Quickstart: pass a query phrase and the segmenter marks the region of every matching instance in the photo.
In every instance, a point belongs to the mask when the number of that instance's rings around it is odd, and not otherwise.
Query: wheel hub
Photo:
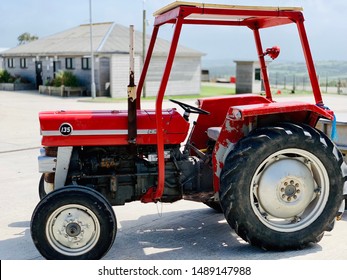
[[[53,213],[51,222],[48,227],[50,231],[49,235],[50,241],[58,250],[62,250],[65,252],[76,253],[85,251],[94,246],[98,239],[100,232],[100,227],[94,214],[86,209],[81,207],[80,205],[67,205],[58,210]]]
[[[73,222],[69,223],[66,227],[66,232],[69,236],[74,237],[78,236],[81,232],[81,228],[79,224],[75,222]]]
[[[281,183],[281,186],[280,191],[282,200],[288,202],[294,201],[298,199],[300,195],[302,186],[299,181],[294,178],[290,179],[288,179]]]
[[[69,213],[65,215],[65,219],[63,222],[55,235],[57,239],[62,244],[66,245],[70,244],[69,246],[71,247],[80,246],[86,242],[89,240],[83,240],[85,236],[84,235],[86,229],[88,229],[88,224],[86,224],[81,220],[80,220],[73,216],[73,214]]]
[[[260,206],[266,214],[276,218],[289,219],[294,219],[303,212],[313,199],[315,194],[315,183],[310,168],[303,162],[297,159],[285,158],[281,158],[269,163],[262,172],[258,180],[257,196],[259,201]]]

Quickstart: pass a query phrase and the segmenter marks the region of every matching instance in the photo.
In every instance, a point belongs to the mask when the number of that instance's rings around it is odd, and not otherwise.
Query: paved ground
[[[115,244],[104,259],[143,260],[160,259],[164,260],[180,259],[271,260],[277,259],[336,260],[347,260],[347,215],[338,223],[333,231],[326,234],[320,243],[303,250],[280,253],[276,252],[265,252],[249,245],[241,240],[232,232],[221,214],[217,214],[212,210],[201,204],[185,201],[181,201],[173,204],[143,204],[136,202],[119,207],[113,207],[117,216],[119,228]],[[60,109],[112,109],[127,108],[123,103],[99,103],[81,102],[80,98],[65,98],[50,96],[41,96],[34,92],[0,92],[0,186],[1,190],[0,201],[0,260],[19,260],[42,259],[31,240],[29,226],[32,212],[39,200],[37,188],[40,175],[37,169],[37,157],[39,152],[40,138],[38,119],[38,112],[43,110]],[[326,105],[335,110],[338,116],[345,116],[347,111],[346,104],[347,96],[339,95],[326,96]],[[152,107],[152,104],[147,102],[143,107]],[[312,100],[309,96],[299,100]]]

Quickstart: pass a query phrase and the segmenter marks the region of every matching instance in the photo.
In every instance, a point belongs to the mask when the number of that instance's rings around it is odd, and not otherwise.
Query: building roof
[[[32,56],[43,55],[47,56],[62,55],[90,55],[90,24],[84,24],[65,31],[30,42],[7,50],[1,53],[2,56]],[[93,40],[93,49],[95,54],[106,54],[129,53],[129,28],[112,22],[96,23],[92,24]],[[156,44],[154,51],[154,55],[166,55],[170,46],[170,42],[166,40],[158,38]],[[204,53],[179,45],[177,51],[177,56],[202,56]],[[135,30],[135,52],[142,55],[142,33]],[[146,45],[149,46],[150,36],[146,36]]]

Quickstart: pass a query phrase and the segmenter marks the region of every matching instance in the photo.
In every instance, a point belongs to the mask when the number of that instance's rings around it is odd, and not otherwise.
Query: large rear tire
[[[34,244],[43,257],[47,259],[99,259],[103,257],[112,246],[116,235],[117,225],[115,215],[111,205],[101,194],[91,189],[79,186],[70,186],[52,191],[43,198],[36,207],[33,213],[31,221],[31,233]]]
[[[246,137],[239,141],[227,157],[221,175],[220,198],[222,207],[227,221],[240,237],[253,245],[270,250],[283,250],[303,248],[309,244],[319,242],[326,230],[331,230],[342,199],[344,179],[342,174],[343,158],[341,154],[330,140],[324,134],[309,126],[289,124],[282,124],[278,126],[257,129]]]
[[[208,201],[204,202],[205,205],[211,208],[217,212],[219,213],[223,213],[223,211],[219,202],[220,201]]]

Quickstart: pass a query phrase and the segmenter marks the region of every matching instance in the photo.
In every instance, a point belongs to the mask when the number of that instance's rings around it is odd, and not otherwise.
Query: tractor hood
[[[39,115],[40,126],[43,146],[82,146],[105,145],[128,145],[128,116],[126,110],[90,111],[65,111],[53,111],[41,112]],[[189,127],[189,123],[174,109],[163,110],[163,128],[165,144],[179,144],[184,141],[187,135]],[[157,134],[155,115],[155,110],[137,110],[137,135],[136,144],[149,145],[156,144],[157,140],[156,134]]]

